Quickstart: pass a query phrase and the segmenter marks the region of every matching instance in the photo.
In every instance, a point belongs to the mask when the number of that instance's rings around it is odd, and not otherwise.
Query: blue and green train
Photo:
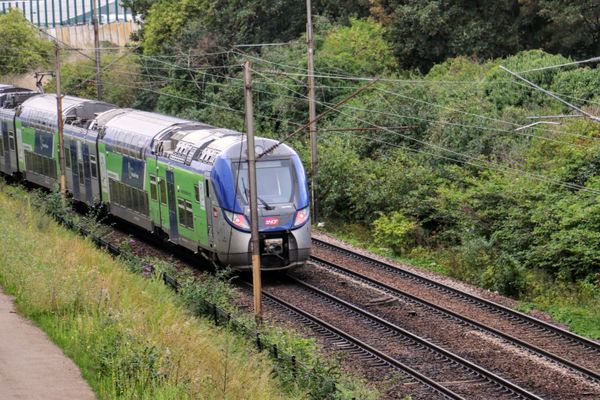
[[[247,143],[243,133],[159,114],[120,108],[98,101],[66,96],[63,100],[64,137],[67,190],[75,201],[90,205],[104,204],[110,214],[162,236],[219,264],[238,270],[251,269],[251,248],[249,218]],[[264,270],[278,270],[303,265],[310,255],[311,233],[307,184],[303,166],[296,152],[283,143],[257,161],[257,174],[261,265]],[[57,117],[56,96],[28,91],[8,85],[0,85],[0,171],[52,190],[57,190],[59,177]],[[274,140],[256,137],[256,150],[259,154],[276,144]]]

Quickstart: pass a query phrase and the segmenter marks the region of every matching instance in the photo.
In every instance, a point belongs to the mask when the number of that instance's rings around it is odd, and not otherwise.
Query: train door
[[[72,184],[73,196],[75,200],[80,200],[81,196],[80,191],[80,175],[78,163],[77,148],[77,140],[69,140],[69,154],[70,162],[65,164],[70,164],[72,176]]]
[[[177,209],[175,189],[174,175],[172,170],[166,169],[166,184],[167,190],[168,208],[169,224],[170,228],[169,233],[171,241],[176,242],[178,241]]]
[[[5,173],[10,173],[10,166],[11,162],[10,155],[8,133],[8,126],[7,122],[3,121],[0,124],[0,155],[2,155],[4,164],[3,163]]]
[[[162,229],[163,227],[161,215],[161,205],[160,176],[158,173],[157,161],[155,157],[149,157],[146,161],[147,168],[146,169],[148,175],[147,178],[147,182],[149,182],[149,203],[150,217],[152,220],[155,227]]]
[[[84,161],[83,156],[83,146],[81,140],[76,140],[77,153],[76,151],[77,157],[77,166],[79,181],[78,191],[79,195],[77,199],[80,201],[85,201],[85,182],[86,174]],[[88,174],[89,176],[89,171]]]
[[[82,200],[91,205],[93,203],[92,194],[92,184],[90,172],[90,153],[87,141],[84,141],[81,147],[82,151],[83,164],[83,168],[84,174],[83,172],[84,181],[83,188],[85,192],[85,196]]]
[[[206,171],[204,178],[204,193],[206,212],[208,242],[210,249],[214,248],[214,224],[217,222],[212,220],[218,216],[218,210],[213,206],[212,199],[210,173]]]
[[[157,194],[158,200],[158,215],[159,219],[155,224],[161,228],[164,232],[168,233],[170,232],[169,211],[167,190],[166,179],[167,165],[161,162],[157,162],[156,169]]]

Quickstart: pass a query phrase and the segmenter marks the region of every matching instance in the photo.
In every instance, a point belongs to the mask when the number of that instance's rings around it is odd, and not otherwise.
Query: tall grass
[[[100,399],[255,399],[302,398],[304,393],[283,394],[272,377],[273,365],[262,356],[253,352],[242,339],[189,315],[177,299],[161,282],[129,273],[121,263],[95,248],[90,242],[59,226],[48,216],[33,207],[28,193],[0,182],[0,283],[5,291],[15,296],[19,311],[34,320],[76,363]]]

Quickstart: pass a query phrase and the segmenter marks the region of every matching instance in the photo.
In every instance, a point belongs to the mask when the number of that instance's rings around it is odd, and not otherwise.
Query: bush
[[[408,219],[401,212],[394,212],[389,216],[380,213],[380,217],[373,222],[375,240],[382,245],[391,248],[397,254],[404,254],[408,249],[416,244],[418,235],[418,227],[416,223]]]
[[[535,108],[543,107],[551,99],[547,95],[526,85],[498,67],[492,69],[487,77],[489,83],[486,88],[487,95],[490,101],[495,104],[498,110],[502,110],[505,106],[515,106]],[[549,69],[540,71],[522,72],[533,69],[566,63],[571,60],[559,55],[551,55],[540,50],[522,51],[514,56],[497,61],[513,72],[520,72],[522,76],[536,84],[546,88],[551,86],[555,77],[559,73],[560,69]]]
[[[529,287],[527,274],[525,269],[521,263],[513,257],[505,255],[498,258],[493,265],[488,267],[481,276],[481,282],[482,286],[499,293],[505,295],[518,298],[527,292]]]

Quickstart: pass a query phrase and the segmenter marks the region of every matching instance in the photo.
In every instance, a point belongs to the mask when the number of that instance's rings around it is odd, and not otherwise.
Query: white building
[[[91,20],[93,0],[23,0],[19,1],[11,0],[0,0],[0,12],[4,12],[16,8],[20,10],[26,18],[39,27],[51,28],[68,25],[90,24]],[[124,9],[120,4],[118,0],[96,0],[96,5],[98,12],[99,23],[103,24],[118,21],[132,21],[131,9]]]

